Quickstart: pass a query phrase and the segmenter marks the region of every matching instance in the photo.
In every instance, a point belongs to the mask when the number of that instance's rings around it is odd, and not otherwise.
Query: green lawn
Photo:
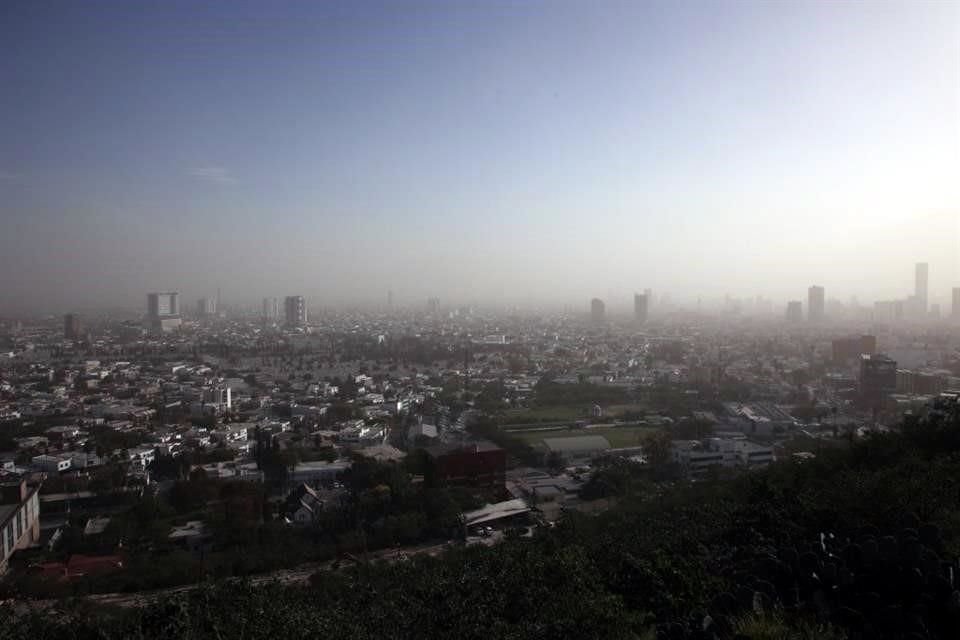
[[[571,422],[589,417],[589,406],[557,406],[553,407],[539,407],[511,410],[505,411],[503,423],[507,425],[512,424],[524,424],[540,422]]]
[[[522,439],[533,445],[541,443],[544,438],[572,437],[590,435],[597,435],[605,437],[613,448],[621,448],[641,445],[644,439],[659,430],[655,427],[635,426],[623,426],[619,427],[603,427],[584,429],[562,429],[542,431],[509,432],[512,436]]]
[[[643,404],[620,404],[607,407],[605,412],[607,416],[620,416],[627,412],[636,412],[647,411],[650,409],[649,405]]]
[[[559,406],[535,407],[509,410],[504,413],[502,424],[506,425],[517,424],[526,424],[542,422],[572,422],[583,419],[589,419],[591,405],[561,405]],[[650,409],[646,404],[615,404],[606,408],[605,415],[611,417],[618,417],[629,411],[636,412]]]

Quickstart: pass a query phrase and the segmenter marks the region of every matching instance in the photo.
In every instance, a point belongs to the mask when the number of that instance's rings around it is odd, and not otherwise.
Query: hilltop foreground
[[[778,463],[768,470],[724,481],[680,487],[654,497],[638,489],[607,513],[593,517],[574,515],[533,539],[509,539],[497,547],[456,549],[438,558],[419,557],[395,564],[376,564],[314,575],[310,587],[221,583],[169,597],[140,610],[118,612],[79,601],[63,601],[56,611],[4,606],[0,639],[81,638],[494,638],[952,638],[960,625],[960,412],[955,404],[903,425],[901,433],[872,436],[841,451],[828,451],[811,461]]]

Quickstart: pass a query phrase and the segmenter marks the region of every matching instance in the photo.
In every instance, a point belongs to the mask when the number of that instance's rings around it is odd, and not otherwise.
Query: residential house
[[[325,505],[318,492],[305,483],[300,483],[287,497],[283,506],[285,520],[289,523],[305,524],[316,522]]]
[[[0,484],[0,575],[6,571],[11,556],[15,551],[29,547],[38,543],[40,534],[39,521],[39,501],[38,497],[39,485],[29,486],[23,478]]]

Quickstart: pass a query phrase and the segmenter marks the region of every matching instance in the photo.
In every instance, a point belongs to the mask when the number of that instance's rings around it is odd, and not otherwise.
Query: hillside
[[[784,462],[762,472],[715,483],[679,487],[654,496],[638,489],[600,517],[572,516],[534,540],[512,539],[495,548],[459,549],[438,558],[423,557],[392,565],[375,565],[315,575],[310,588],[216,584],[133,612],[93,611],[84,603],[64,602],[60,612],[4,609],[0,638],[290,638],[735,638],[953,638],[960,625],[960,416],[955,408],[904,425],[902,433],[872,437],[806,462]]]

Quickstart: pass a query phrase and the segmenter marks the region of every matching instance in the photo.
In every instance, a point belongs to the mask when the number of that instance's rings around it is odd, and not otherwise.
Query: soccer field
[[[605,437],[610,444],[612,448],[620,448],[640,446],[646,438],[658,431],[657,427],[635,426],[620,426],[618,427],[604,427],[577,429],[564,429],[516,432],[512,431],[508,432],[512,436],[523,439],[532,445],[541,444],[544,438],[551,438],[574,437],[590,435],[597,435]]]

